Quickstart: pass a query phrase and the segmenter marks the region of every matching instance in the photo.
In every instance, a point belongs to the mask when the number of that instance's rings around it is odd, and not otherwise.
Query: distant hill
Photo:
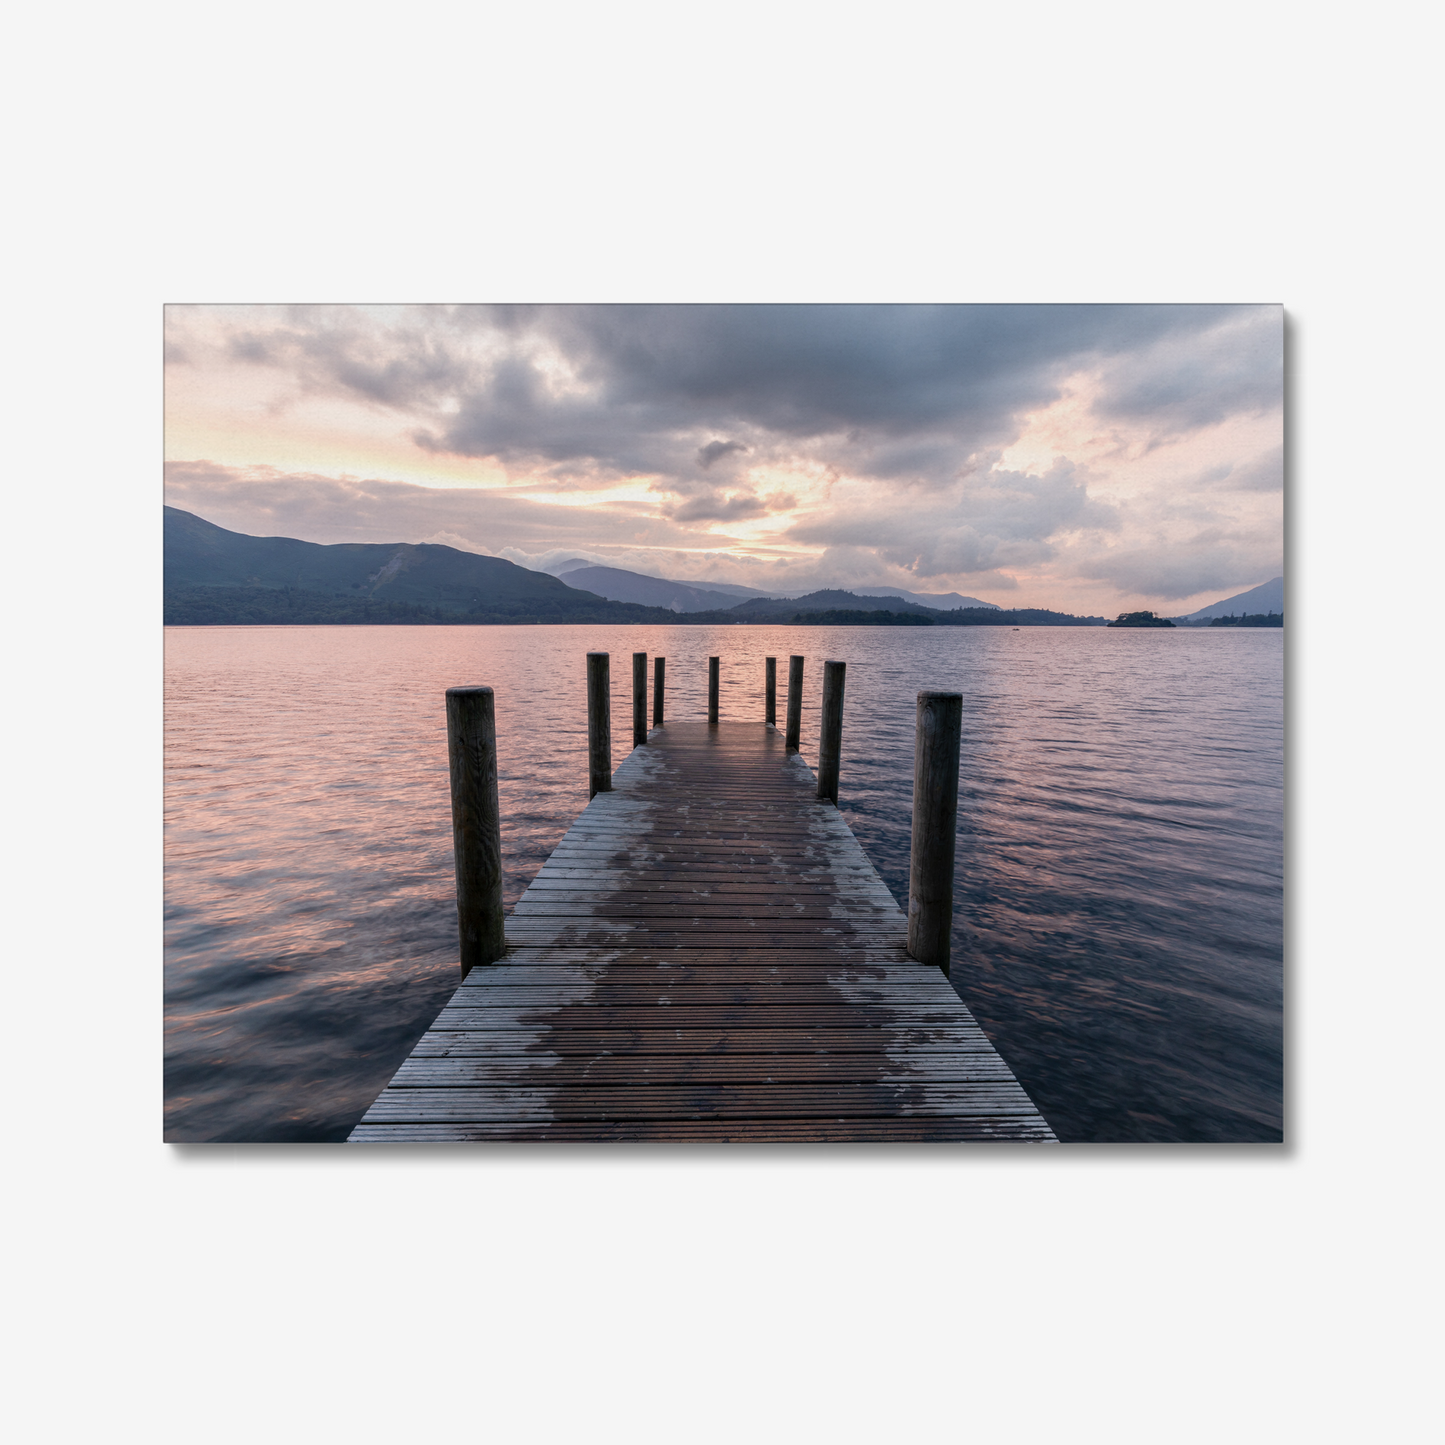
[[[609,567],[589,564],[560,573],[558,580],[567,586],[584,590],[613,601],[666,608],[675,613],[715,610],[733,606],[739,599],[732,591],[708,590],[698,586]]]
[[[741,599],[756,597],[771,597],[778,594],[764,590],[736,584],[694,579],[677,579],[683,585],[719,592]]]
[[[933,610],[949,611],[961,608],[995,608],[995,604],[955,593],[941,594],[923,594],[894,588],[860,587],[852,589],[859,598],[886,599],[898,599]]]
[[[755,597],[734,606],[734,599],[730,599],[729,620],[789,619],[800,613],[846,610],[859,611],[876,611],[874,598],[864,599],[850,591],[838,589],[824,589],[798,597],[784,598]],[[897,599],[897,605],[890,611],[902,614],[929,611],[914,604]]]
[[[825,589],[797,598],[755,598],[724,611],[689,614],[685,621],[703,623],[753,623],[830,622],[838,624],[876,625],[1003,626],[1103,626],[1108,619],[1101,617],[1082,617],[1039,609],[1000,609],[991,605],[942,611],[894,599],[895,605],[887,610],[872,609],[868,604],[877,600],[836,589]]]
[[[743,600],[757,598],[794,601],[815,595],[819,589],[798,588],[775,591],[700,579],[671,579],[595,564],[578,557],[549,567],[549,571],[570,585],[582,587],[613,600],[665,606],[678,612],[708,610],[729,605],[725,599]],[[847,594],[858,598],[895,600],[941,612],[963,608],[995,608],[995,604],[956,593],[924,594],[901,589],[872,586],[847,589]],[[842,589],[820,589],[834,594]]]
[[[229,531],[188,512],[167,506],[164,510],[164,580],[168,623],[284,622],[589,621],[651,622],[672,620],[657,608],[627,607],[508,562],[436,544],[319,544],[282,537],[263,538]]]
[[[1061,626],[1078,627],[1106,625],[1108,620],[1104,616],[1067,614],[1044,609],[1030,608],[1004,609],[986,605],[982,607],[957,609],[935,615],[939,625],[962,626]]]
[[[1267,582],[1174,620],[1188,623],[1207,621],[1217,617],[1232,615],[1284,613],[1284,578],[1279,576]]]

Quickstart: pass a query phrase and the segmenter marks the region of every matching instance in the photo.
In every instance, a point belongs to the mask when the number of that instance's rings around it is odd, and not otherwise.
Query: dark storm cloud
[[[1132,350],[1173,332],[1195,330],[1226,313],[1173,307],[839,305],[564,308],[547,315],[554,334],[605,380],[610,397],[625,405],[662,405],[687,418],[717,411],[796,438],[834,435],[861,428],[896,436],[944,428],[991,426],[997,416],[1048,397],[1061,364],[1088,352],[1109,355]]]
[[[724,306],[436,307],[387,326],[365,313],[339,308],[296,308],[270,329],[236,334],[234,355],[291,367],[305,389],[334,391],[431,418],[412,432],[417,444],[431,451],[608,476],[649,474],[685,492],[684,477],[744,448],[755,462],[801,457],[860,475],[941,484],[956,476],[972,455],[1013,441],[1021,415],[1053,401],[1065,376],[1083,367],[1100,368],[1106,381],[1099,407],[1106,415],[1153,418],[1174,432],[1278,401],[1278,308],[1210,306]]]

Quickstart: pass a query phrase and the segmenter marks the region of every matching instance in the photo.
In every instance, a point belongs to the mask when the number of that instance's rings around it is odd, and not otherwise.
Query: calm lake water
[[[506,900],[509,909],[586,802],[585,651],[613,653],[614,764],[627,754],[631,652],[666,655],[669,717],[705,715],[707,656],[722,657],[722,715],[762,719],[763,656],[806,655],[803,754],[814,764],[823,659],[848,662],[839,808],[896,897],[906,902],[915,692],[924,687],[963,691],[965,704],[952,982],[1063,1141],[1265,1141],[1282,1137],[1283,632],[1271,630],[563,626],[182,628],[167,630],[166,1139],[174,1141],[341,1141],[458,985],[443,692],[452,684],[488,683],[497,691]]]

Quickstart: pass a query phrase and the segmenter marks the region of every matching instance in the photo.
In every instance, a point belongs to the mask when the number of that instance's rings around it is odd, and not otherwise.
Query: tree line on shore
[[[1210,619],[1209,627],[1284,627],[1284,613],[1269,612],[1264,614],[1251,614],[1231,615]]]

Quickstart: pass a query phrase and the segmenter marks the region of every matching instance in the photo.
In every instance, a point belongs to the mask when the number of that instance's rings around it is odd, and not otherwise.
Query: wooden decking
[[[815,799],[813,772],[763,723],[680,721],[659,728],[615,770],[613,791],[595,796],[570,829],[508,918],[506,961],[474,969],[350,1136],[351,1141],[636,1140],[798,1141],[1053,1140],[1050,1129],[941,973],[906,956],[904,916],[833,805]]]

